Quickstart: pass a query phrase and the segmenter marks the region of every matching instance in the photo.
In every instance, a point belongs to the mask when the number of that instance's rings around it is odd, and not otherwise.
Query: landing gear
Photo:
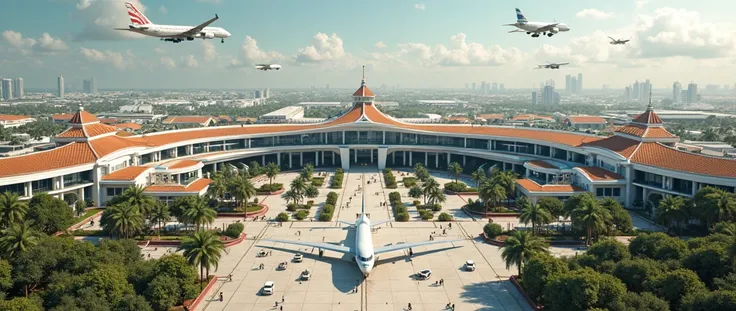
[[[551,37],[555,34],[551,33],[548,33],[547,36],[549,37]]]
[[[195,39],[192,37],[187,37],[186,39],[189,41],[193,41]]]
[[[537,34],[533,34],[530,36],[536,38],[540,36],[538,33]]]
[[[224,39],[221,39],[221,43],[224,43]]]
[[[531,32],[526,32],[526,34],[531,34]]]

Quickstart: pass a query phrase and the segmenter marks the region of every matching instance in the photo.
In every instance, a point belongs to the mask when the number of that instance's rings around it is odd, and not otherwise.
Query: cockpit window
[[[359,256],[357,257],[361,260],[359,261],[371,261],[373,259],[373,255],[372,255],[367,258]]]

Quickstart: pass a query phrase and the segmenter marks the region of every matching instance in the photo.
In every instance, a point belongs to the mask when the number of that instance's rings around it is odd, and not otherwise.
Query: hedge
[[[492,239],[503,233],[503,227],[496,223],[488,223],[490,224],[486,224],[483,228],[483,230],[485,234],[488,238]]]
[[[417,178],[415,177],[404,177],[403,179],[403,183],[406,188],[410,188],[415,185],[417,184]]]
[[[243,231],[244,227],[243,223],[238,222],[228,225],[224,233],[224,235],[232,238],[238,238]]]
[[[438,220],[441,221],[452,221],[453,217],[452,216],[448,214],[443,212],[438,216]]]
[[[337,205],[338,194],[337,193],[333,191],[334,192],[329,192],[327,196],[326,203],[327,204],[334,205],[332,206]]]
[[[333,215],[335,207],[333,205],[329,204],[325,204],[322,209],[318,218],[320,222],[321,221],[331,221],[331,219]]]
[[[434,216],[432,212],[428,210],[421,210],[419,211],[420,217],[424,220],[429,220],[433,219]]]
[[[259,187],[259,191],[263,191],[274,192],[282,189],[283,188],[283,184],[279,183],[275,183],[271,184],[264,184]]]
[[[277,220],[281,222],[288,221],[289,219],[289,215],[287,213],[283,212],[279,214],[278,213]]]
[[[467,185],[461,182],[456,182],[452,181],[454,182],[449,182],[444,184],[444,188],[447,190],[455,192],[466,192],[467,190]]]
[[[308,215],[308,211],[304,210],[300,210],[293,216],[298,220],[304,220]]]
[[[324,177],[312,177],[311,182],[312,185],[316,187],[321,187],[324,183]]]
[[[335,173],[331,182],[330,183],[330,188],[337,189],[338,189],[342,188],[344,175],[344,171],[342,169],[338,168]]]
[[[386,188],[391,189],[395,189],[397,188],[397,184],[396,179],[394,175],[391,170],[392,169],[386,168],[383,172]]]

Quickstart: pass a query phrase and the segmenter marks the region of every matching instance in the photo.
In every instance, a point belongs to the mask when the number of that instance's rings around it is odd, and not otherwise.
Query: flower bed
[[[478,212],[466,207],[462,207],[462,209],[468,213],[475,215],[478,215],[484,218],[497,217],[519,217],[520,213],[514,211],[504,212],[487,212],[489,213],[482,212]]]
[[[217,213],[217,217],[237,217],[239,218],[245,216],[246,218],[251,217],[261,216],[267,212],[269,208],[267,205],[261,203],[257,203],[257,205],[261,207],[260,209],[253,211],[247,211],[245,214],[241,212],[219,212]],[[250,206],[246,209],[248,209],[252,206]]]

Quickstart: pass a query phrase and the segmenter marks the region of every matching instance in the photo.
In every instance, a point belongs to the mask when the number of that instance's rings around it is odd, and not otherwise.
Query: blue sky
[[[603,84],[622,87],[636,80],[651,79],[656,87],[665,87],[674,81],[725,84],[736,82],[730,75],[736,62],[735,26],[729,13],[736,9],[736,3],[713,0],[690,1],[674,0],[588,0],[550,1],[430,0],[424,1],[384,0],[364,1],[248,0],[140,0],[149,19],[155,23],[193,26],[218,14],[221,18],[213,26],[223,27],[234,35],[223,44],[216,40],[185,42],[176,45],[141,36],[111,31],[111,27],[125,27],[129,22],[122,0],[7,0],[2,2],[0,34],[0,77],[24,77],[27,87],[53,87],[57,74],[63,74],[68,82],[95,75],[101,88],[204,88],[307,87],[312,86],[353,87],[359,83],[360,65],[367,65],[369,85],[400,84],[405,87],[463,87],[465,83],[485,81],[504,83],[509,87],[529,87],[547,79],[563,82],[565,74],[583,72],[587,86],[599,87]],[[507,34],[512,29],[500,25],[515,22],[514,7],[520,7],[530,21],[566,22],[573,30],[548,38],[531,38],[523,34]],[[285,67],[280,72],[259,72],[247,66],[254,62],[279,62]],[[573,66],[557,71],[532,70],[533,65],[546,62],[571,62]],[[607,35],[633,39],[628,46],[612,46],[607,43]]]

